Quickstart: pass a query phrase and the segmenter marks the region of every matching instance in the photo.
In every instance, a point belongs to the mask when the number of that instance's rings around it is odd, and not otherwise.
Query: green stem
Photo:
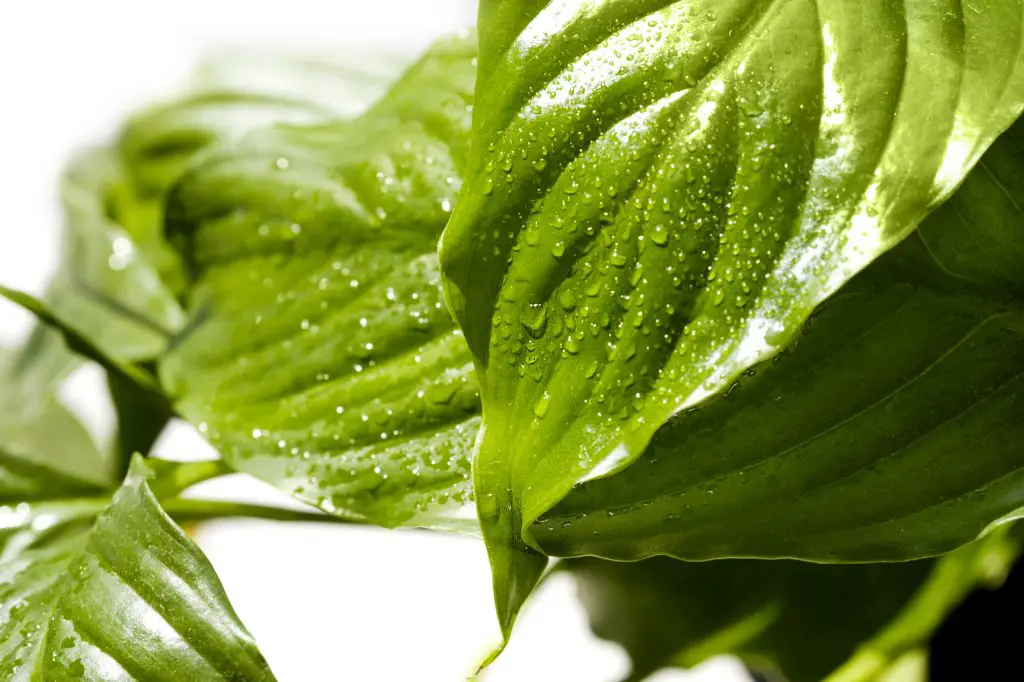
[[[222,459],[180,463],[176,465],[173,470],[169,484],[179,493],[192,486],[218,477],[235,473]]]
[[[280,521],[326,522],[333,523],[362,524],[361,521],[335,517],[316,511],[295,510],[263,505],[227,501],[174,498],[162,501],[162,506],[167,513],[177,521],[196,521],[223,518],[237,518],[241,517]]]

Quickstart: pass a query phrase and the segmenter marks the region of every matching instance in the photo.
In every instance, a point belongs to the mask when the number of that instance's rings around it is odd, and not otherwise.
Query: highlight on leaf
[[[665,422],[725,392],[746,370],[776,355],[793,341],[814,309],[863,268],[902,240],[955,189],[988,145],[1016,118],[1024,104],[1024,66],[1018,58],[1023,13],[1018,0],[993,0],[981,12],[957,2],[905,4],[750,0],[691,2],[608,1],[588,3],[484,0],[480,15],[480,57],[471,154],[462,195],[440,245],[445,291],[479,368],[485,417],[474,472],[481,526],[493,560],[501,621],[506,628],[545,564],[534,523],[583,483],[611,477],[636,463]],[[730,518],[724,517],[706,556],[732,556]],[[851,559],[868,550],[854,538],[832,548],[832,559]],[[757,554],[793,556],[779,544]]]
[[[229,603],[211,565],[181,529],[160,508],[146,482],[152,473],[138,457],[123,485],[106,508],[93,509],[94,519],[87,515],[11,555],[8,546],[0,558],[0,602],[4,605],[0,628],[0,674],[5,679],[131,679],[274,680],[273,675]]]

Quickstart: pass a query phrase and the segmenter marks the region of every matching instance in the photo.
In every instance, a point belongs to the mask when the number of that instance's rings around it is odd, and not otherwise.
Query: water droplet
[[[669,242],[669,233],[667,227],[662,224],[655,226],[651,234],[651,241],[658,246],[664,247]]]
[[[524,313],[521,319],[522,324],[529,334],[534,338],[539,338],[543,335],[547,325],[547,321],[548,317],[546,308],[540,304],[534,304]]]
[[[539,399],[534,408],[534,413],[538,419],[543,419],[546,415],[550,406],[550,395],[546,390],[540,399]]]

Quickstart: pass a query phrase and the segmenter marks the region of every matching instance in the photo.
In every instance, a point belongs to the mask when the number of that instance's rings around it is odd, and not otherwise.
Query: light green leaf
[[[380,93],[397,72],[395,59],[374,61],[382,68],[364,69],[344,68],[332,59],[270,54],[264,51],[224,56],[209,60],[198,69],[193,85],[175,99],[136,114],[125,125],[115,145],[82,152],[69,167],[62,182],[61,197],[66,218],[65,241],[61,267],[46,297],[51,307],[71,321],[109,354],[123,360],[152,359],[166,348],[168,337],[182,326],[184,317],[176,297],[184,284],[179,258],[163,239],[163,195],[199,154],[212,145],[238,140],[251,131],[278,122],[318,122],[360,112],[374,93]]]
[[[169,230],[195,278],[189,297],[190,325],[161,364],[161,378],[176,398],[176,409],[202,431],[233,467],[266,480],[331,513],[390,526],[417,525],[465,530],[474,528],[469,455],[477,429],[479,403],[469,353],[442,301],[435,245],[458,193],[469,123],[475,49],[469,38],[438,43],[385,96],[360,119],[309,127],[281,126],[214,155],[187,175],[171,194]]]
[[[72,413],[62,405],[51,389],[46,375],[50,368],[35,364],[31,355],[0,349],[0,503],[91,491],[114,483],[113,468],[98,450],[90,434]]]
[[[560,555],[592,554],[623,559],[663,554],[695,559],[729,556],[788,556],[822,560],[899,560],[943,553],[973,539],[994,520],[1024,508],[1024,272],[1023,182],[1015,162],[1024,150],[1024,123],[1019,123],[998,140],[961,189],[909,239],[852,280],[817,312],[796,344],[765,365],[753,368],[728,391],[672,418],[655,436],[641,460],[614,477],[583,483],[534,526],[534,536],[546,551]]]
[[[637,563],[618,563],[592,559],[571,560],[558,567],[574,575],[594,633],[624,646],[634,663],[628,680],[641,680],[662,667],[690,668],[716,655],[739,655],[750,668],[773,676],[778,673],[791,682],[878,682],[909,654],[918,654],[947,615],[970,591],[980,586],[996,587],[1004,580],[1021,548],[1020,537],[1004,529],[937,560],[890,564],[846,565],[820,565],[789,561],[726,560],[691,564],[661,557]]]
[[[179,527],[162,511],[146,483],[151,473],[141,459],[136,457],[126,482],[91,526],[71,526],[0,563],[0,678],[17,681],[88,680],[273,680],[273,675],[228,601],[211,565]]]
[[[110,194],[125,175],[123,165],[113,150],[94,149],[80,155],[69,167],[62,182],[61,197],[65,216],[64,245],[60,267],[48,290],[46,300],[53,311],[71,322],[105,353],[120,360],[133,361],[153,358],[163,351],[171,334],[183,324],[184,316],[173,292],[161,278],[152,258],[138,247],[128,232],[111,213]]]
[[[95,494],[103,489],[96,483],[76,477],[68,470],[73,470],[73,466],[63,466],[58,462],[37,461],[33,456],[18,455],[7,451],[7,444],[0,451],[0,504],[6,505],[39,499],[49,499],[55,497]],[[4,528],[4,521],[0,518],[0,529]]]
[[[278,55],[264,51],[220,56],[200,66],[191,87],[175,100],[135,115],[129,120],[113,146],[84,151],[73,160],[61,181],[61,199],[65,217],[64,241],[60,267],[46,294],[47,305],[111,357],[124,362],[152,359],[165,350],[170,336],[181,328],[185,318],[176,297],[184,285],[181,261],[163,239],[163,204],[165,191],[203,150],[212,145],[238,139],[254,129],[282,121],[319,121],[360,112],[375,93],[380,93],[398,71],[397,59],[375,59],[372,69],[343,68],[336,59]],[[37,327],[17,362],[33,366],[31,373],[39,391],[50,393],[80,361],[50,329]],[[118,389],[114,397],[119,409],[119,448],[146,451],[162,425],[164,416],[145,411],[149,408]],[[133,433],[140,415],[147,424],[148,434]],[[117,460],[127,467],[127,456]]]
[[[460,203],[442,239],[441,256],[447,296],[480,370],[485,420],[474,471],[481,524],[492,555],[502,623],[508,626],[519,603],[501,593],[526,594],[545,564],[531,525],[582,481],[613,474],[633,464],[665,421],[727,388],[746,369],[773,356],[794,338],[811,312],[855,273],[908,235],[956,186],[991,141],[1015,119],[1024,104],[1024,61],[1021,56],[1023,6],[1020,0],[860,3],[837,0],[616,0],[583,3],[534,0],[484,0],[480,17],[481,50],[471,155]],[[733,538],[729,527],[715,530],[723,543]]]
[[[132,363],[120,361],[112,357],[77,328],[75,323],[69,322],[61,315],[54,312],[47,305],[29,294],[0,285],[0,296],[21,307],[35,316],[39,322],[60,334],[69,350],[86,359],[94,361],[110,373],[114,374],[135,385],[156,403],[161,403],[165,400],[154,378],[145,371]]]

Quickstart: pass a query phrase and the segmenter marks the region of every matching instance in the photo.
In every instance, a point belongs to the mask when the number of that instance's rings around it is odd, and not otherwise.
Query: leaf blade
[[[793,556],[817,560],[895,561],[944,553],[987,531],[992,520],[1015,514],[1021,505],[1020,369],[1023,358],[1020,287],[1007,268],[1024,216],[1013,203],[992,201],[993,194],[1020,192],[1020,181],[1001,181],[979,166],[956,195],[922,225],[918,233],[856,277],[816,313],[795,346],[751,371],[726,393],[708,400],[700,409],[677,415],[656,435],[643,458],[616,477],[583,483],[533,529],[548,552],[636,558],[665,553],[692,559],[726,556]],[[1021,124],[1017,124],[987,155],[996,160],[1019,154]],[[1007,261],[986,256],[998,251]]]
[[[988,144],[1017,117],[1024,102],[1024,75],[1020,66],[1021,5],[1013,1],[988,3],[986,17],[957,2],[858,7],[840,2],[607,2],[578,5],[524,1],[484,3],[481,9],[482,52],[471,157],[463,197],[441,241],[446,293],[480,369],[486,420],[475,472],[478,499],[494,496],[480,520],[491,547],[511,541],[540,548],[531,525],[581,482],[617,474],[639,458],[657,429],[671,417],[726,389],[748,367],[769,358],[790,341],[816,306],[883,252],[900,241],[953,190]],[[990,39],[999,51],[980,48]]]
[[[441,299],[435,244],[458,191],[467,129],[475,47],[467,37],[439,43],[360,119],[317,126],[290,126],[267,130],[213,158],[186,177],[173,192],[170,230],[196,278],[189,309],[194,324],[162,362],[161,375],[178,399],[178,409],[210,437],[233,466],[268,481],[335,515],[389,525],[409,524],[472,531],[469,451],[477,429],[478,400],[469,355]]]
[[[6,678],[19,680],[87,678],[105,680],[129,677],[152,679],[178,679],[184,672],[196,679],[236,679],[273,680],[271,672],[232,609],[208,561],[182,531],[162,511],[145,482],[151,473],[137,457],[124,485],[90,530],[66,533],[40,547],[25,550],[0,564],[6,610],[0,654],[0,667]]]

